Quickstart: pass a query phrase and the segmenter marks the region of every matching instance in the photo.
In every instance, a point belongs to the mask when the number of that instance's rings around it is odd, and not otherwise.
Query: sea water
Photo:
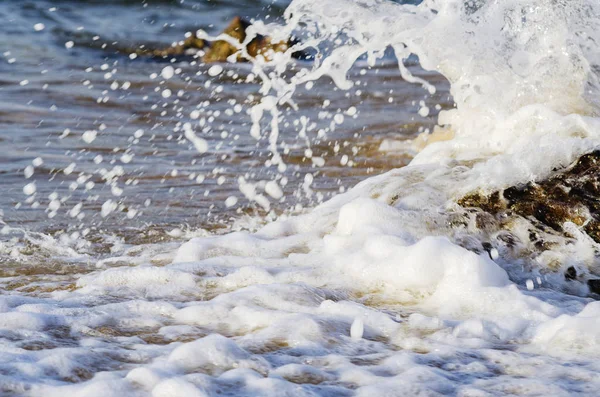
[[[61,51],[82,51],[79,69],[69,66],[81,92],[72,98],[66,71],[52,64],[45,73],[35,68],[40,60],[21,48],[8,51],[3,111],[11,126],[4,137],[6,180],[20,188],[7,191],[3,230],[0,308],[0,391],[8,395],[144,396],[263,395],[433,395],[597,395],[600,366],[600,304],[591,298],[585,282],[565,280],[564,271],[573,265],[586,278],[598,273],[597,245],[574,225],[564,225],[572,238],[554,236],[554,248],[542,252],[508,246],[499,233],[480,228],[455,201],[474,190],[484,193],[548,177],[599,145],[597,59],[600,5],[593,1],[481,1],[427,0],[413,5],[373,0],[353,1],[293,0],[273,23],[263,11],[248,33],[299,39],[294,49],[243,64],[200,65],[197,60],[168,59],[163,64],[103,53],[135,39],[85,37],[78,42],[77,23],[62,36],[54,32],[44,40],[60,40]],[[162,19],[150,3],[124,9],[149,21]],[[219,31],[209,21],[189,32],[200,37],[216,37]],[[205,3],[183,2],[163,10],[199,10]],[[299,62],[290,56],[296,48],[311,52],[313,60]],[[31,25],[30,34],[48,34],[47,19]],[[531,225],[524,219],[510,230],[516,236],[527,234]],[[36,11],[61,14],[45,4]],[[28,94],[32,103],[18,102]],[[93,18],[88,26],[102,27]]]

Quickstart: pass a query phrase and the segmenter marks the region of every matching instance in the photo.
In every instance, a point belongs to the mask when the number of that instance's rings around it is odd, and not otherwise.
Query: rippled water
[[[281,14],[280,6],[251,3],[171,2],[131,2],[44,2],[2,2],[3,25],[2,61],[0,65],[1,95],[2,182],[6,190],[0,199],[5,221],[12,226],[27,226],[28,230],[44,231],[60,229],[67,231],[88,227],[119,235],[143,232],[179,227],[202,228],[222,227],[241,214],[265,214],[263,210],[241,198],[233,208],[227,208],[224,201],[231,196],[240,196],[236,178],[249,172],[255,180],[272,178],[273,170],[263,166],[269,155],[267,148],[248,135],[250,118],[245,114],[249,101],[258,99],[258,84],[242,83],[251,72],[249,64],[230,65],[218,80],[206,75],[207,68],[187,58],[168,60],[182,72],[167,82],[159,74],[168,61],[140,58],[132,60],[122,52],[143,45],[161,48],[183,38],[185,32],[201,28],[218,33],[233,16],[275,17]],[[305,155],[306,143],[297,136],[298,126],[283,125],[282,140],[292,149],[284,158],[290,165],[285,201],[273,203],[275,214],[292,209],[297,205],[310,206],[352,186],[364,177],[406,164],[410,154],[380,155],[378,150],[382,140],[413,138],[419,130],[432,127],[437,111],[424,118],[418,115],[419,101],[452,106],[444,87],[432,98],[425,97],[420,90],[401,81],[394,63],[386,62],[375,68],[355,68],[361,85],[349,92],[338,91],[327,79],[297,96],[300,113],[315,118],[322,111],[322,119],[308,137],[314,157],[322,157],[326,163],[315,166]],[[191,121],[189,113],[206,100],[211,104],[200,109],[199,118],[214,117],[210,131],[203,136],[209,141],[210,152],[200,156],[182,136],[181,123]],[[336,110],[356,106],[361,119],[347,117],[343,124],[319,138],[315,130],[328,127]],[[117,166],[124,168],[116,187],[124,191],[116,197],[104,174]],[[62,205],[52,220],[48,219],[49,194],[56,192]],[[102,218],[100,206],[111,197],[119,206],[118,212]],[[44,160],[29,180],[23,178],[25,168],[38,156]],[[37,197],[27,203],[22,186],[35,180]],[[85,219],[76,222],[66,213],[81,202]],[[313,195],[301,190],[306,173],[314,174]],[[98,131],[97,139],[88,144],[81,137],[88,130]],[[243,112],[230,114],[233,102],[244,106]],[[343,155],[351,157],[352,167],[340,164]],[[124,152],[134,157],[130,163],[122,162]],[[34,24],[43,22],[45,29],[36,33]],[[166,99],[160,94],[167,88],[173,95]],[[131,219],[125,215],[130,209],[138,212]],[[133,136],[140,128],[144,133],[138,140]],[[72,164],[76,166],[67,176],[64,172]],[[88,182],[96,184],[92,190],[85,190]],[[71,49],[64,47],[68,41],[75,43]],[[433,80],[444,81],[432,74]]]

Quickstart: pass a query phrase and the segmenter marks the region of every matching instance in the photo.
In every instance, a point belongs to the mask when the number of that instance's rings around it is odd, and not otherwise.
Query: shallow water
[[[229,196],[240,196],[236,179],[251,169],[254,179],[268,179],[272,171],[262,166],[269,152],[247,134],[249,118],[244,112],[227,114],[233,102],[246,106],[249,94],[258,97],[256,84],[240,84],[252,70],[248,65],[231,66],[221,78],[213,79],[206,75],[207,67],[190,64],[192,58],[174,59],[172,65],[182,70],[176,79],[166,81],[151,74],[159,74],[168,62],[140,58],[133,60],[110,49],[98,48],[105,44],[110,48],[134,49],[142,43],[159,48],[181,39],[186,31],[202,28],[219,32],[234,15],[254,16],[281,15],[281,8],[261,5],[162,2],[145,4],[136,2],[86,3],[61,3],[54,12],[50,1],[24,4],[4,3],[2,11],[9,21],[4,27],[3,61],[0,71],[2,82],[2,178],[8,192],[0,198],[5,221],[11,225],[28,225],[28,230],[42,231],[66,227],[69,232],[76,225],[65,213],[82,201],[86,219],[80,224],[120,235],[123,227],[141,229],[150,224],[161,229],[178,227],[201,228],[223,227],[241,213],[265,214],[242,199],[234,208],[226,208],[225,201]],[[282,135],[292,150],[285,158],[292,166],[287,174],[286,201],[274,204],[277,214],[299,205],[309,206],[352,186],[364,176],[404,165],[410,157],[404,154],[383,157],[375,154],[385,138],[412,138],[419,129],[431,128],[436,112],[425,118],[414,113],[424,94],[410,85],[402,84],[394,65],[389,63],[365,74],[361,79],[366,88],[349,93],[338,91],[327,80],[298,97],[299,114],[314,115],[323,110],[324,97],[331,102],[330,109],[357,107],[361,115],[361,120],[347,118],[344,124],[324,137],[309,136],[315,157],[325,157],[325,165],[317,167],[305,156],[306,143],[297,137],[296,126],[283,127]],[[190,121],[190,111],[207,99],[211,103],[201,110],[199,117],[214,117],[211,131],[205,134],[210,143],[210,152],[201,157],[187,141],[182,141],[181,123]],[[115,165],[124,168],[117,187],[124,192],[115,197],[101,172],[114,170]],[[111,197],[122,206],[116,214],[102,219],[98,208]],[[50,223],[47,218],[49,194],[58,193],[61,207]],[[292,197],[308,173],[314,174],[313,196],[300,193]],[[38,156],[44,160],[29,182],[23,179],[24,169]],[[38,194],[33,202],[24,202],[23,185],[35,180]],[[447,93],[442,90],[431,102],[451,106]],[[98,131],[98,138],[88,144],[82,138],[84,131]],[[352,157],[353,167],[341,166],[340,161],[344,155]],[[130,163],[121,162],[124,152],[135,157]],[[166,99],[161,96],[163,89],[171,89],[173,96]],[[135,209],[137,213],[131,220],[122,212]],[[68,176],[62,171],[73,163],[77,165]],[[45,29],[37,33],[32,27],[43,22]],[[141,129],[145,133],[133,143],[134,133]],[[325,115],[321,125],[328,126],[332,115]],[[96,186],[87,191],[85,184],[91,181]],[[68,50],[63,44],[74,41],[74,47]],[[220,93],[213,90],[216,85],[223,86]],[[404,114],[397,115],[398,103]],[[102,163],[93,162],[102,155]]]
[[[251,64],[223,64],[219,73],[190,56],[171,59],[132,58],[127,53],[140,46],[164,48],[198,28],[216,36],[232,17],[241,15],[282,24],[287,3],[225,1],[0,2],[0,395],[596,395],[600,309],[584,284],[588,277],[599,274],[596,245],[572,228],[570,238],[546,235],[557,243],[548,251],[538,252],[528,244],[529,220],[517,220],[509,232],[523,239],[508,245],[499,230],[477,228],[474,215],[456,207],[453,200],[475,189],[492,190],[548,176],[600,143],[595,99],[594,60],[576,50],[571,30],[580,40],[596,20],[594,4],[583,2],[554,8],[545,1],[538,8],[516,1],[494,7],[492,2],[425,2],[418,9],[370,0],[360,2],[295,0],[288,15],[287,27],[298,23],[304,39],[318,41],[325,65],[329,58],[342,63],[365,52],[381,51],[374,61],[364,58],[295,87],[294,78],[317,65],[307,61],[282,62],[269,71],[271,80],[281,92],[293,86],[295,106],[281,105],[277,148],[287,169],[275,166],[266,116],[261,122],[261,139],[252,138],[251,108],[261,103],[264,87]],[[433,130],[440,111],[458,108],[438,121],[457,136],[419,152],[411,142],[420,132]],[[411,54],[406,63],[413,74],[435,86],[435,93],[401,78],[395,53]],[[200,154],[186,136],[186,122],[208,145]],[[563,271],[571,265],[581,273],[581,280],[565,281]]]

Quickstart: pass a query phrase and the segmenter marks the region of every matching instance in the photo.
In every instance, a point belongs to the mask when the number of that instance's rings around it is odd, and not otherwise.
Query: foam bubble
[[[33,195],[36,191],[36,186],[35,182],[33,182],[28,184],[23,187],[23,193],[27,195]]]
[[[223,69],[224,68],[220,65],[214,65],[210,67],[208,71],[208,75],[212,77],[215,77],[222,73]]]
[[[175,72],[175,71],[173,67],[169,65],[169,66],[164,67],[161,72],[161,76],[166,80],[167,80],[173,77]]]

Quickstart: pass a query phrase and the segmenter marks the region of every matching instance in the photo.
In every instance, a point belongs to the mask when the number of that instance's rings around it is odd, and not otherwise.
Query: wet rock
[[[588,286],[590,290],[590,292],[600,295],[600,279],[591,279],[587,281]]]
[[[571,222],[579,226],[595,241],[600,243],[600,151],[595,151],[581,157],[571,166],[544,181],[538,182],[531,182],[525,185],[512,187],[487,195],[477,192],[468,195],[458,200],[458,204],[467,208],[478,208],[497,217],[501,215],[518,215],[533,220],[537,223],[563,233],[568,233],[563,229],[565,222]]]
[[[573,280],[577,279],[577,273],[576,269],[572,266],[570,266],[565,272],[564,277],[565,275],[565,279],[569,280]]]
[[[573,287],[575,292],[581,283],[587,283],[588,290],[592,293],[600,295],[600,251],[596,246],[600,241],[600,150],[583,155],[569,167],[555,170],[555,174],[546,180],[515,186],[488,194],[476,192],[467,195],[456,201],[463,209],[461,213],[470,220],[471,227],[468,231],[476,236],[482,241],[490,241],[511,263],[520,264],[526,272],[538,266],[542,273],[551,272],[562,273],[567,282],[565,289]],[[578,244],[584,244],[589,253],[576,258],[577,269],[568,259],[568,253],[578,249]],[[577,231],[573,229],[573,224],[577,226]]]
[[[206,53],[203,58],[203,62],[225,62],[229,56],[235,54],[238,50],[236,47],[226,41],[216,41],[208,48]],[[235,17],[221,34],[226,34],[234,38],[237,42],[242,43],[246,38],[246,30],[251,24],[239,17]],[[239,56],[237,60],[241,60]]]
[[[156,57],[162,57],[175,56],[202,52],[202,59],[204,63],[222,62],[226,62],[229,57],[237,53],[236,61],[241,62],[248,61],[239,51],[238,47],[225,40],[220,40],[210,43],[192,35],[182,43],[165,49],[141,49],[137,51],[138,55],[148,55]],[[292,39],[285,42],[272,42],[271,38],[259,35],[248,43],[245,49],[249,56],[255,58],[260,55],[269,60],[274,53],[287,51],[296,41]],[[239,43],[243,43],[247,37],[247,29],[250,25],[249,22],[240,17],[235,17],[224,30],[221,34],[226,34],[230,36]],[[305,54],[301,52],[297,52],[292,55],[297,58],[306,58]]]

